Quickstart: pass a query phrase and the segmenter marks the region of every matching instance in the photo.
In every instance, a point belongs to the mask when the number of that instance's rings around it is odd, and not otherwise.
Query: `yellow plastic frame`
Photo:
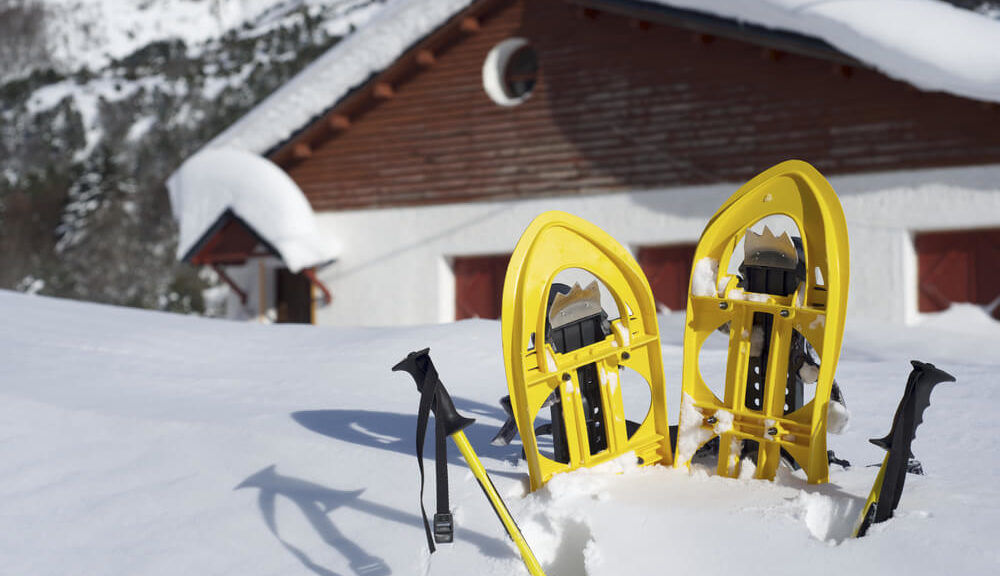
[[[849,277],[849,248],[846,223],[840,202],[831,186],[819,172],[803,161],[790,160],[769,169],[745,184],[720,208],[706,226],[695,252],[695,266],[706,257],[717,260],[720,280],[725,274],[738,242],[753,225],[766,215],[781,214],[790,217],[801,231],[806,263],[807,280],[789,297],[769,296],[765,303],[740,299],[735,277],[729,277],[717,297],[692,295],[694,273],[689,291],[684,342],[683,384],[684,403],[692,402],[697,412],[682,409],[678,445],[684,445],[683,436],[694,431],[702,444],[715,435],[720,436],[717,474],[737,478],[740,469],[739,454],[742,440],[756,440],[759,444],[756,478],[773,479],[780,459],[780,449],[785,449],[804,469],[811,484],[828,481],[826,437],[827,410],[844,327]],[[783,414],[789,347],[793,329],[801,333],[820,355],[821,362],[814,400],[788,415]],[[744,406],[752,324],[754,312],[771,313],[774,319],[761,411]],[[731,324],[724,399],[718,399],[706,384],[699,369],[699,353],[706,340],[720,325]],[[717,410],[733,414],[732,427],[720,428]],[[693,449],[681,455],[679,449],[675,465],[688,465]],[[820,270],[822,286],[815,274]]]
[[[529,469],[531,491],[540,488],[556,473],[594,465],[634,450],[643,464],[672,464],[660,341],[654,302],[647,279],[630,253],[603,230],[582,219],[556,210],[539,215],[524,232],[511,258],[504,284],[502,311],[503,346],[510,398]],[[544,340],[547,297],[554,279],[563,269],[578,268],[590,272],[609,289],[622,316],[612,323],[612,334],[601,342],[564,354],[557,354]],[[561,393],[570,463],[562,464],[539,454],[533,423],[543,403],[557,386]],[[590,455],[585,416],[575,369],[593,363],[597,364],[609,449],[594,455]],[[628,439],[618,373],[621,365],[639,373],[650,386],[651,409],[632,438]]]

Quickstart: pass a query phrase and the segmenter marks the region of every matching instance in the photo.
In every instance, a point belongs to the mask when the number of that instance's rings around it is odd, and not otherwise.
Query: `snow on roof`
[[[699,11],[775,29],[791,31],[823,39],[840,50],[892,77],[927,90],[939,90],[971,98],[1000,102],[1000,37],[1000,20],[932,0],[642,0],[647,2]],[[263,154],[283,142],[376,73],[387,68],[410,47],[473,2],[469,0],[392,0],[374,17],[352,35],[344,39],[208,144],[209,147],[232,147]]]
[[[700,11],[765,27],[796,32],[824,40],[841,51],[895,79],[904,81],[924,90],[943,91],[969,98],[1000,102],[1000,21],[979,13],[933,0],[652,0],[660,4]]]
[[[332,261],[339,251],[336,243],[321,236],[310,205],[302,192],[286,173],[268,160],[249,152],[229,149],[203,150],[185,161],[167,182],[174,214],[180,225],[180,233],[177,256],[183,259],[227,210],[231,210],[277,251],[287,267],[293,272]]]
[[[373,75],[385,69],[414,44],[432,32],[451,17],[472,3],[472,0],[390,0],[369,22],[329,50],[209,143],[208,147],[232,147],[263,154],[284,141]]]

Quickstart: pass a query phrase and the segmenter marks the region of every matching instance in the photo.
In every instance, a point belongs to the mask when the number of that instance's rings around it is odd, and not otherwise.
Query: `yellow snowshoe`
[[[838,198],[828,182],[808,163],[790,160],[769,169],[743,186],[720,208],[706,226],[696,250],[688,300],[684,345],[683,392],[675,464],[686,466],[699,448],[718,436],[718,475],[734,477],[740,474],[741,453],[756,446],[756,478],[773,479],[783,453],[803,468],[811,484],[828,481],[826,434],[827,410],[844,327],[849,271],[849,248],[845,219]],[[724,394],[717,397],[706,380],[700,362],[701,350],[710,336],[718,331],[728,332],[729,340],[724,379]],[[815,383],[815,394],[810,402],[803,402],[802,380]],[[820,357],[814,362],[802,363],[801,357],[812,350]]]
[[[531,491],[539,488],[555,473],[598,464],[634,451],[641,464],[672,463],[659,333],[654,302],[646,277],[628,251],[598,227],[568,214],[552,210],[537,217],[522,235],[510,260],[503,291],[502,332],[510,402],[529,467]],[[643,422],[630,423],[626,421],[620,385],[620,372],[626,368],[637,372],[650,386],[651,407]],[[579,269],[593,276],[608,289],[621,316],[611,321],[601,304],[599,282],[567,286],[556,283],[557,274],[568,269]],[[539,453],[538,436],[552,434],[552,457]],[[536,415],[545,407],[550,409],[551,422],[535,428]]]

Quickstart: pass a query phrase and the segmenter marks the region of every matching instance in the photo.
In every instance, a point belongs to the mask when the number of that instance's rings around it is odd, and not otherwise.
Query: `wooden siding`
[[[784,53],[742,41],[703,35],[661,23],[639,24],[627,17],[581,9],[560,0],[509,0],[478,16],[479,27],[438,48],[408,75],[394,74],[382,99],[370,98],[344,112],[340,126],[313,127],[302,153],[276,156],[318,211],[590,193],[726,181],[740,182],[783,160],[796,157],[810,162],[826,174],[1000,162],[1000,112],[997,107],[940,93],[924,93],[875,72],[817,58]],[[500,107],[482,89],[482,64],[492,46],[511,36],[526,36],[538,51],[540,74],[532,97],[517,107]],[[417,61],[419,47],[402,59]],[[384,79],[377,78],[365,89],[371,92]]]

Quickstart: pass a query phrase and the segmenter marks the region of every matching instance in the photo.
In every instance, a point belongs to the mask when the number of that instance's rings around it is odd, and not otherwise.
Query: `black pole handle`
[[[471,418],[467,418],[458,413],[450,396],[440,379],[429,355],[429,347],[425,349],[409,353],[406,358],[393,366],[392,371],[403,371],[408,373],[413,377],[419,393],[423,393],[425,386],[435,386],[433,403],[431,409],[438,420],[442,422],[447,436],[462,430],[476,421]]]
[[[913,457],[911,446],[915,436],[917,427],[922,423],[925,410],[930,406],[930,395],[936,385],[943,382],[952,382],[956,380],[953,376],[931,364],[914,360],[903,396],[897,408],[890,431],[885,437],[870,439],[871,443],[888,451],[888,457],[884,465],[883,481],[872,523],[879,523],[891,518],[899,502],[906,478],[909,460]]]

